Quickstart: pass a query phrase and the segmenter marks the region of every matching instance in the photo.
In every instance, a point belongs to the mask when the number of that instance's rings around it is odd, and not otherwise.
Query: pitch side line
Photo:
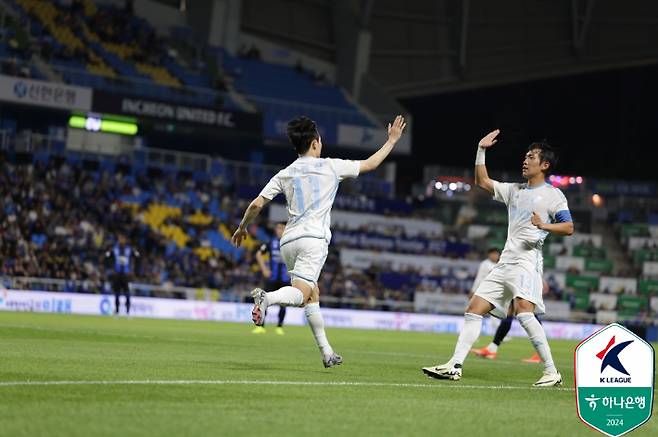
[[[33,386],[63,386],[86,385],[270,385],[293,386],[344,386],[367,387],[414,388],[423,388],[440,389],[444,388],[457,389],[518,390],[544,390],[573,391],[573,389],[564,387],[544,388],[539,388],[528,386],[496,386],[464,385],[457,383],[444,384],[438,383],[423,384],[417,383],[401,383],[367,382],[333,381],[326,382],[318,381],[289,381],[245,380],[110,380],[104,381],[100,380],[94,381],[57,380],[53,381],[8,381],[0,382],[0,387]]]

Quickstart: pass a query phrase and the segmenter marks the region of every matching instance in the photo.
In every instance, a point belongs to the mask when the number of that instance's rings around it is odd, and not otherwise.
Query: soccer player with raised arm
[[[398,115],[393,123],[388,125],[388,139],[380,149],[365,160],[355,161],[320,157],[323,145],[316,124],[309,118],[302,116],[289,122],[287,128],[288,137],[299,156],[294,162],[276,174],[249,205],[239,226],[232,238],[232,243],[238,248],[247,234],[246,228],[259,213],[265,205],[280,193],[285,195],[289,219],[280,242],[280,251],[291,279],[291,284],[269,292],[257,288],[252,291],[255,305],[252,311],[252,319],[255,325],[260,326],[264,323],[265,311],[269,305],[280,305],[304,307],[307,320],[320,350],[325,367],[331,367],[342,363],[342,357],[334,352],[327,339],[319,304],[320,291],[317,282],[328,253],[328,245],[331,239],[330,222],[330,213],[340,182],[347,178],[355,178],[361,174],[375,170],[390,153],[406,127],[405,119]]]
[[[534,143],[529,146],[523,162],[522,175],[527,183],[502,183],[489,178],[485,164],[486,150],[497,142],[496,138],[500,131],[496,129],[479,141],[475,164],[475,183],[493,196],[495,200],[505,203],[508,208],[509,220],[507,241],[498,263],[480,285],[471,299],[464,315],[464,324],[459,336],[453,356],[447,363],[423,368],[423,372],[428,376],[439,379],[459,380],[462,376],[463,364],[472,346],[480,335],[483,316],[489,313],[499,318],[505,318],[510,303],[513,299],[516,318],[524,329],[544,364],[545,368],[542,377],[533,385],[539,387],[556,386],[562,384],[562,378],[555,366],[544,330],[534,314],[543,314],[545,310],[542,294],[543,286],[542,276],[543,268],[542,248],[544,240],[549,233],[566,236],[574,234],[574,227],[566,198],[560,190],[546,183],[545,179],[557,164],[557,156],[549,144],[542,142]]]

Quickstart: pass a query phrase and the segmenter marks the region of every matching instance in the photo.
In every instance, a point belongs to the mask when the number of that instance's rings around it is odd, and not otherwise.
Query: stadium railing
[[[63,155],[85,159],[92,159],[100,161],[112,161],[116,164],[137,165],[144,168],[154,167],[204,173],[212,177],[219,171],[221,175],[231,178],[228,182],[244,187],[259,187],[268,182],[270,177],[279,171],[281,167],[268,164],[229,160],[219,157],[213,157],[209,155],[148,147],[136,148],[127,153],[116,155],[110,155],[93,150],[66,150],[65,140],[55,136],[26,131],[16,134],[6,130],[0,130],[0,150],[23,153],[31,153],[37,156],[58,156]],[[344,190],[361,194],[390,198],[393,194],[392,185],[384,180],[373,177],[368,179],[356,179],[347,181]],[[259,193],[259,188],[254,194]]]
[[[137,148],[127,154],[115,155],[109,155],[90,150],[78,151],[65,151],[64,140],[54,136],[41,134],[28,131],[15,134],[0,130],[0,150],[23,153],[39,154],[53,156],[65,154],[105,161],[113,161],[118,164],[138,164],[143,167],[161,167],[174,168],[185,171],[200,171],[206,173],[211,173],[213,163],[219,163],[225,173],[231,174],[234,183],[249,186],[258,185],[265,182],[281,168],[265,164],[229,160],[202,154],[154,148]]]
[[[218,301],[249,302],[251,298],[249,291],[224,291],[216,289],[184,287],[130,282],[129,287],[132,295],[150,297],[181,299],[201,301]],[[104,281],[98,282],[75,280],[67,280],[52,278],[22,277],[0,277],[0,288],[29,291],[45,291],[100,294],[111,294],[109,283]],[[360,298],[355,298],[328,296],[322,296],[323,305],[332,307],[370,309],[385,309],[393,311],[414,312],[414,303],[410,301],[397,301],[370,299],[364,297]]]
[[[237,291],[184,287],[138,283],[132,282],[129,286],[132,294],[138,296],[190,300],[205,302],[221,301],[238,302],[250,302],[250,293],[246,291]],[[31,291],[42,291],[99,294],[111,294],[109,284],[104,281],[98,282],[49,278],[21,277],[0,277],[0,289]],[[323,306],[369,310],[381,310],[403,312],[416,312],[415,303],[411,301],[380,300],[366,297],[355,298],[349,297],[339,297],[328,295],[322,298]],[[624,313],[613,310],[602,309],[594,313],[575,310],[570,310],[568,321],[594,323],[602,317],[614,317],[616,321],[635,323],[639,322],[638,314]],[[456,307],[454,311],[448,310],[440,312],[444,314],[462,314],[461,310]],[[562,320],[559,318],[547,317],[547,320]],[[451,297],[456,295],[447,295]]]

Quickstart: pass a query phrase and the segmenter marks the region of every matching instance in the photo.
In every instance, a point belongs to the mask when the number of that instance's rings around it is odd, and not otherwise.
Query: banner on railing
[[[0,75],[0,100],[24,104],[55,108],[65,110],[90,110],[92,106],[92,90],[88,88],[67,85],[62,83],[57,83]]]
[[[357,230],[365,227],[385,233],[391,230],[398,228],[403,229],[406,235],[411,237],[421,235],[439,237],[443,235],[443,224],[437,221],[398,217],[391,217],[378,214],[374,214],[341,210],[334,210],[331,215],[331,226],[351,230]],[[269,218],[273,221],[287,221],[288,217],[286,206],[276,203],[271,205],[269,212]]]
[[[390,237],[382,234],[353,231],[344,231],[336,230],[332,232],[332,243],[358,249],[375,250],[381,250],[399,253],[434,254],[451,254],[460,257],[466,256],[470,249],[470,245],[441,239],[430,239],[419,237]]]
[[[122,114],[182,123],[201,125],[218,129],[262,134],[262,120],[260,114],[250,113],[228,110],[220,110],[202,107],[195,107],[152,99],[145,99],[137,97],[121,95],[95,90],[93,101],[93,111],[114,114]]]
[[[377,151],[387,140],[387,133],[386,129],[355,125],[343,124],[339,124],[337,130],[337,141],[339,145],[354,148],[371,151]],[[411,154],[411,130],[409,127],[398,142],[392,152],[394,154]]]
[[[463,324],[463,316],[423,314],[323,308],[323,314],[326,326],[331,327],[445,333],[459,333]],[[0,311],[21,311],[112,316],[114,308],[114,297],[109,295],[96,295],[54,292],[42,292],[7,290],[1,290],[0,295]],[[138,317],[251,323],[251,304],[195,301],[170,299],[133,297],[131,303],[131,315]],[[545,321],[543,325],[548,338],[579,340],[585,338],[602,327],[597,325]],[[286,317],[286,325],[306,325],[306,319],[303,308],[289,307]],[[483,324],[482,335],[493,335],[498,323],[490,318],[486,318]],[[278,307],[273,307],[267,314],[267,323],[276,323]],[[510,333],[514,336],[526,336],[525,331],[515,323]]]
[[[299,115],[306,115],[312,118],[315,122],[323,143],[332,145],[336,144],[336,131],[335,124],[329,121],[331,117],[322,116],[325,114],[332,114],[331,108],[326,110],[320,109],[310,108],[303,105],[297,105],[293,102],[290,103],[283,102],[279,103],[260,103],[263,110],[263,126],[264,136],[273,139],[282,140],[288,145],[287,128],[288,122]]]
[[[387,140],[387,131],[385,127],[376,127],[354,124],[339,123],[345,118],[354,117],[357,124],[362,117],[357,112],[346,114],[344,110],[329,107],[325,108],[288,103],[260,102],[264,112],[264,136],[281,140],[287,140],[287,123],[295,116],[305,114],[313,118],[316,123],[324,144],[352,149],[357,149],[365,151],[377,151]],[[400,139],[393,150],[392,154],[411,154],[411,129],[407,128],[405,133]]]
[[[451,294],[431,292],[416,292],[414,295],[414,311],[422,313],[434,313],[463,314],[468,304],[468,296],[464,294]],[[554,319],[564,320],[568,320],[571,314],[570,306],[568,302],[546,300],[545,303],[547,316]]]
[[[468,296],[464,294],[449,294],[430,292],[416,292],[414,295],[414,311],[421,313],[439,313],[458,314],[463,313],[468,305]]]
[[[460,259],[456,259],[434,256],[424,256],[420,257],[416,255],[398,254],[352,249],[341,249],[340,254],[341,265],[343,265],[365,270],[374,265],[379,266],[384,266],[396,271],[404,271],[410,268],[423,274],[429,275],[435,273],[451,270],[455,271],[460,270],[473,274],[477,272],[480,262],[476,261]]]

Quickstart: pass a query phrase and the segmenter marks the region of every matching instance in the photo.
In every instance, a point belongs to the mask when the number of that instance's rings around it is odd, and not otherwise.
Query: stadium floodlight
[[[600,195],[595,193],[595,194],[592,195],[592,204],[596,207],[601,207],[603,204],[603,197]]]

